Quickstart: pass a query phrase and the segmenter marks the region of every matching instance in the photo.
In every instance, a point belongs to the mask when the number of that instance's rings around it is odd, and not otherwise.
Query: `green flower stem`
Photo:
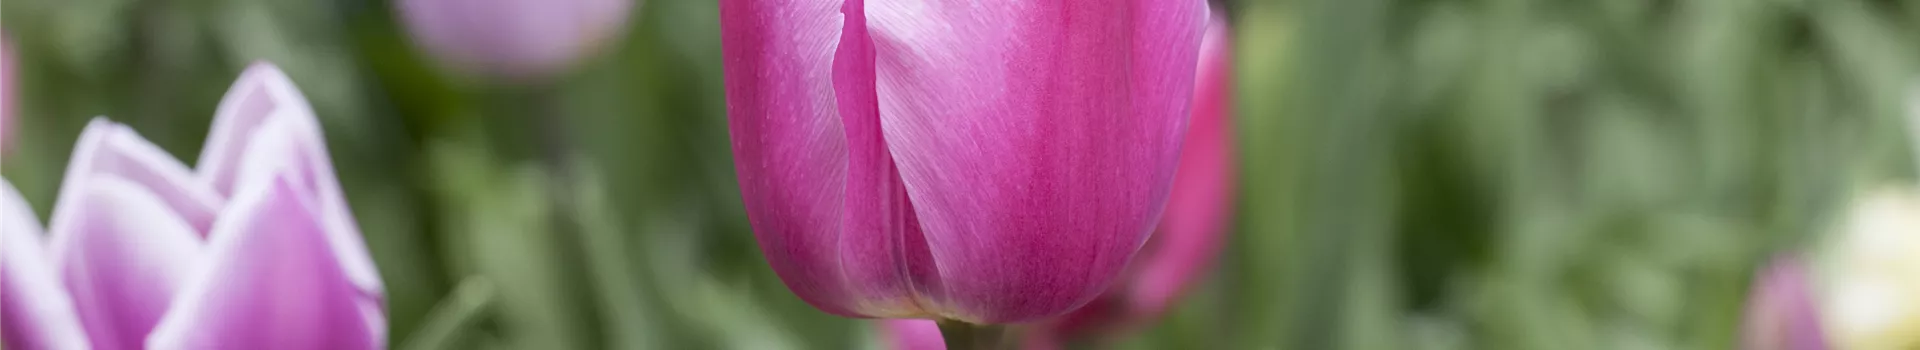
[[[1014,349],[1013,338],[1005,325],[985,325],[973,324],[955,320],[938,320],[938,325],[945,343],[948,350],[987,350]]]
[[[404,343],[398,348],[408,350],[429,350],[454,349],[464,334],[489,316],[489,306],[493,304],[495,297],[494,285],[488,280],[481,277],[469,277],[462,282],[449,296],[434,307],[429,313],[426,322]]]

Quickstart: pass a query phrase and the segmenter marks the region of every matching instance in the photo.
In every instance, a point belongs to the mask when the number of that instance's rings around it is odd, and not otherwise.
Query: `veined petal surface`
[[[876,60],[881,125],[939,271],[944,292],[932,305],[941,316],[977,323],[1021,322],[1061,314],[1092,299],[1111,284],[1149,235],[1164,205],[1186,128],[1198,50],[1207,9],[1201,1],[1132,0],[1116,2],[905,0],[867,3]]]
[[[1143,1],[1090,5],[1008,0],[992,4],[937,1],[785,1],[725,0],[720,2],[731,132],[744,203],[762,249],[774,269],[799,297],[830,313],[859,317],[944,317],[979,323],[1019,322],[1063,313],[1095,296],[1110,284],[1148,235],[1163,205],[1185,127],[1200,29],[1207,12],[1201,1]]]

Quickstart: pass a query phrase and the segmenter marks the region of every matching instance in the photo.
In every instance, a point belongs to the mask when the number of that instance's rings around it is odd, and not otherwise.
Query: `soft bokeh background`
[[[1914,182],[1915,164],[1905,112],[1920,80],[1920,2],[1893,0],[1276,0],[1227,3],[1239,50],[1240,215],[1220,269],[1155,329],[1106,344],[1125,349],[1720,349],[1731,348],[1752,272],[1770,255],[1815,248],[1851,197],[1870,188]],[[191,165],[221,94],[247,62],[264,59],[283,66],[316,106],[350,200],[389,289],[392,336],[396,348],[645,349],[846,349],[878,346],[867,323],[821,314],[788,293],[759,256],[738,199],[727,138],[716,3],[711,0],[652,0],[636,5],[625,35],[604,43],[602,54],[549,81],[519,82],[462,74],[426,58],[397,21],[393,4],[377,0],[4,0],[0,22],[18,55],[19,116],[0,170],[46,216],[75,137],[88,118],[103,114],[125,123]]]

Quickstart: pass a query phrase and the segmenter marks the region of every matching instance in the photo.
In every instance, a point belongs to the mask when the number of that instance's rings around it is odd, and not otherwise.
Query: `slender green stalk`
[[[947,349],[952,350],[986,350],[1013,349],[1014,345],[1007,327],[1003,325],[985,325],[973,324],[955,320],[939,320],[938,324]]]
[[[468,277],[448,297],[433,308],[423,326],[412,335],[400,348],[408,350],[429,350],[452,349],[467,330],[487,317],[489,305],[493,303],[495,290],[491,282],[482,277]]]

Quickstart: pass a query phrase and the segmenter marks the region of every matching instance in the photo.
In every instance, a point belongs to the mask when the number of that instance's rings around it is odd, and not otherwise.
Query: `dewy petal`
[[[382,283],[336,177],[325,143],[321,127],[310,106],[294,84],[282,71],[268,63],[255,63],[242,73],[217,110],[214,125],[197,167],[200,178],[222,193],[231,195],[235,190],[255,181],[268,181],[285,173],[305,195],[316,199],[328,239],[349,277],[368,295],[382,296]]]
[[[28,204],[8,181],[0,179],[0,224],[0,339],[7,349],[86,349],[88,343],[71,299],[55,274],[54,267],[47,255],[41,225]]]
[[[1127,0],[1096,4],[1054,1],[1007,1],[990,5],[957,0],[906,0],[867,4],[876,56],[878,94],[882,128],[945,284],[932,308],[947,317],[982,323],[1020,322],[1063,313],[1095,297],[1110,284],[1149,235],[1165,201],[1185,131],[1200,40],[1207,10],[1203,1]]]
[[[162,198],[141,183],[113,175],[96,175],[89,177],[67,179],[51,225],[53,259],[93,345],[103,349],[136,349],[167,308],[169,302],[186,275],[197,262],[202,243],[200,233]]]
[[[1202,46],[1202,54],[1196,79],[1193,113],[1167,208],[1149,252],[1143,252],[1128,293],[1130,318],[1141,319],[1157,317],[1186,289],[1209,270],[1225,240],[1233,190],[1231,110],[1232,81],[1228,29],[1222,19],[1214,18]]]
[[[865,32],[864,9],[859,1],[819,0],[792,1],[724,0],[720,3],[731,136],[743,201],[762,250],[774,270],[800,298],[829,313],[858,317],[927,316],[915,296],[933,290],[915,290],[914,279],[931,280],[930,257],[919,237],[913,211],[895,171],[881,130],[873,82],[872,48]]]
[[[923,319],[886,319],[876,321],[876,326],[884,343],[892,350],[942,350],[946,349],[943,337],[935,321]]]
[[[129,127],[97,117],[89,123],[79,137],[65,175],[62,191],[56,202],[56,206],[66,206],[73,196],[87,194],[80,185],[87,184],[90,178],[108,176],[129,181],[153,194],[181,219],[185,221],[198,233],[204,233],[209,229],[225,197],[206,186],[183,164],[160,148],[150,143]],[[62,223],[62,211],[56,207],[51,224],[56,231]]]
[[[208,249],[208,260],[174,300],[174,309],[162,320],[145,345],[156,350],[185,349],[375,349],[384,347],[383,319],[350,279],[328,241],[328,228],[312,198],[302,198],[305,192],[295,179],[281,177],[259,186],[244,186],[217,225]]]

